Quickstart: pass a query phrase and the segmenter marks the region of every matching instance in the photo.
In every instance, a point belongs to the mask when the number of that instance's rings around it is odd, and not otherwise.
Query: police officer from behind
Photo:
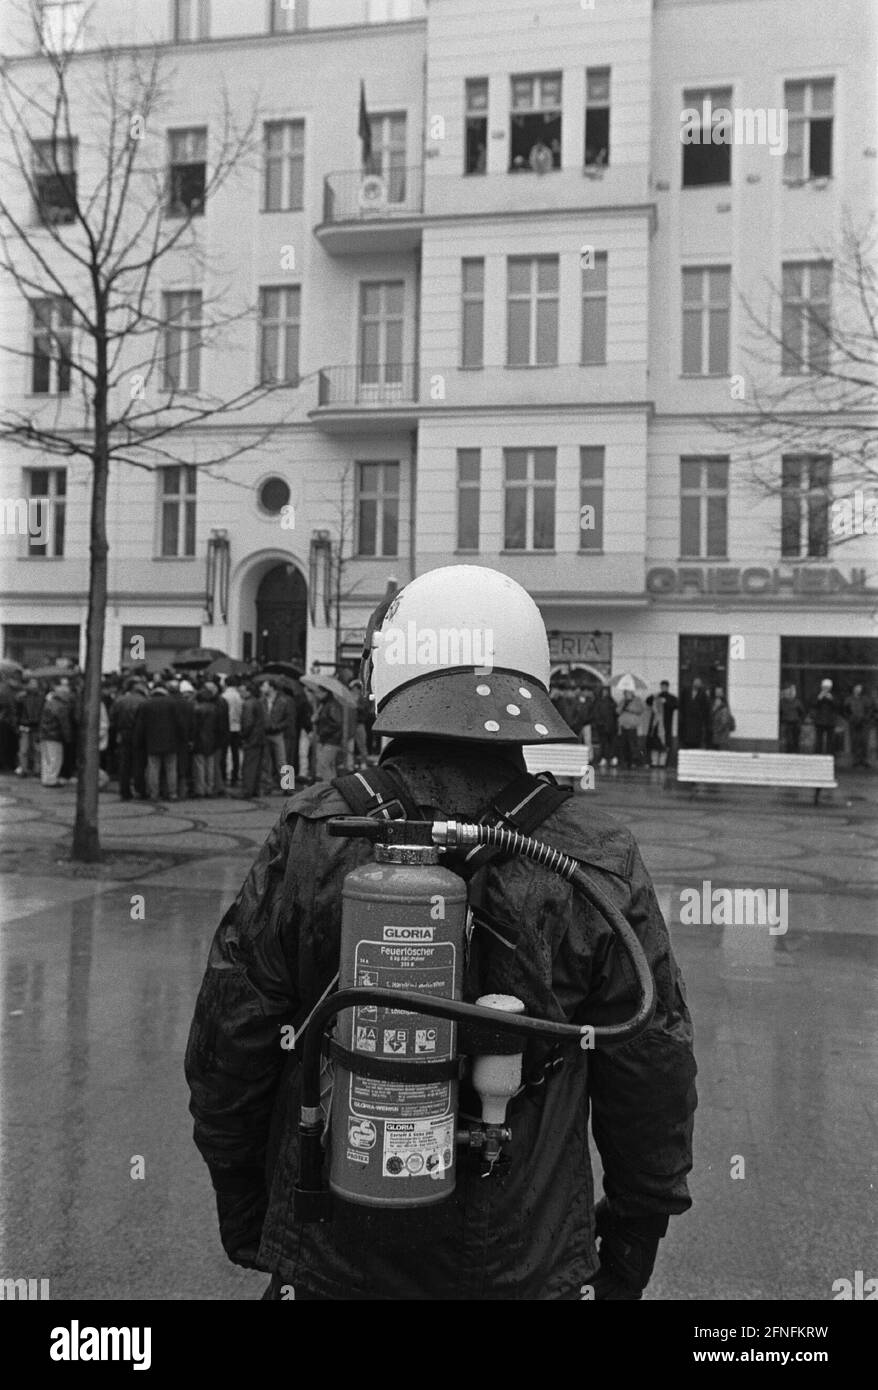
[[[487,1179],[478,1155],[462,1150],[453,1195],[431,1207],[388,1211],[335,1201],[329,1222],[298,1224],[291,1201],[297,1167],[298,1061],[280,1047],[283,1025],[301,1026],[338,971],[342,884],[346,873],[372,857],[366,841],[329,836],[329,818],[364,812],[350,785],[375,774],[375,799],[425,819],[480,820],[497,802],[511,818],[525,769],[522,745],[574,738],[549,699],[549,650],[541,614],[525,590],[504,574],[482,567],[454,566],[425,573],[383,604],[370,622],[363,680],[377,708],[375,731],[389,738],[377,768],[311,787],[290,798],[239,894],[217,929],[192,1024],[186,1060],[196,1143],[208,1165],[216,1195],[222,1243],[232,1261],[273,1275],[265,1298],[340,1300],[638,1300],[647,1284],[670,1217],[688,1210],[695,1072],[691,1027],[680,976],[651,882],[631,834],[584,795],[543,789],[553,808],[533,834],[577,858],[628,919],[651,965],[658,1002],[651,1026],[632,1041],[588,1051],[530,1045],[524,1059],[523,1086],[506,1113],[514,1137],[508,1153]],[[463,990],[469,1002],[486,992],[515,994],[533,1016],[598,1025],[620,1022],[634,1014],[640,1000],[631,969],[606,921],[562,878],[521,858],[493,859],[470,875],[468,891],[472,920]],[[595,1206],[587,1131],[589,1116],[604,1172],[604,1198]],[[471,636],[471,652],[441,635]],[[461,1083],[461,1112],[468,1111],[466,1080]]]

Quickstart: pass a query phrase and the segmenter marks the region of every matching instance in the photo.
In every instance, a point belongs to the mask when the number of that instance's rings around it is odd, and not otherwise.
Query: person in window
[[[551,148],[539,139],[532,147],[529,156],[529,163],[531,170],[539,174],[544,174],[553,168],[553,156]]]

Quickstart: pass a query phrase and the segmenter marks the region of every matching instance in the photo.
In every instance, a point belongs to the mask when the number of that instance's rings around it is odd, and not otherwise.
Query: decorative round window
[[[289,484],[282,478],[274,476],[267,479],[260,485],[258,494],[259,504],[263,511],[271,515],[278,515],[290,501],[291,494]]]

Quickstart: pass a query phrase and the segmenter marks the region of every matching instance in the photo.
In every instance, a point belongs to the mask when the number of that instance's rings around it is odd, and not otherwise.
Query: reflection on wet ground
[[[660,1299],[830,1299],[834,1279],[876,1274],[872,1161],[876,1145],[875,822],[872,802],[814,813],[809,806],[698,803],[621,788],[601,797],[637,834],[670,927],[694,1019],[700,1072],[692,1212],[672,1222],[648,1296]],[[184,806],[171,817],[134,806],[105,808],[105,837],[118,845],[153,843],[168,853],[159,871],[123,881],[29,874],[24,866],[0,877],[4,914],[2,974],[3,1107],[1,1213],[4,1275],[50,1278],[52,1298],[257,1298],[266,1280],[228,1264],[219,1245],[208,1174],[192,1143],[181,1057],[211,935],[279,807],[221,804],[198,810],[197,829]],[[62,844],[71,807],[31,787],[21,805],[9,805],[21,791],[3,778],[5,843]],[[714,889],[786,889],[786,932],[756,920],[730,925],[713,916]],[[709,905],[713,921],[692,920],[693,889],[701,909]],[[173,854],[195,847],[204,857],[175,864]]]

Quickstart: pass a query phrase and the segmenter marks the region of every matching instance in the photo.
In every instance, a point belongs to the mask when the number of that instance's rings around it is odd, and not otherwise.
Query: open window
[[[465,174],[482,174],[486,173],[488,128],[488,79],[467,79],[466,86],[465,150]]]
[[[561,167],[562,100],[562,77],[560,72],[542,74],[513,76],[511,80],[510,149],[509,172],[520,173],[534,172],[542,174]]]

